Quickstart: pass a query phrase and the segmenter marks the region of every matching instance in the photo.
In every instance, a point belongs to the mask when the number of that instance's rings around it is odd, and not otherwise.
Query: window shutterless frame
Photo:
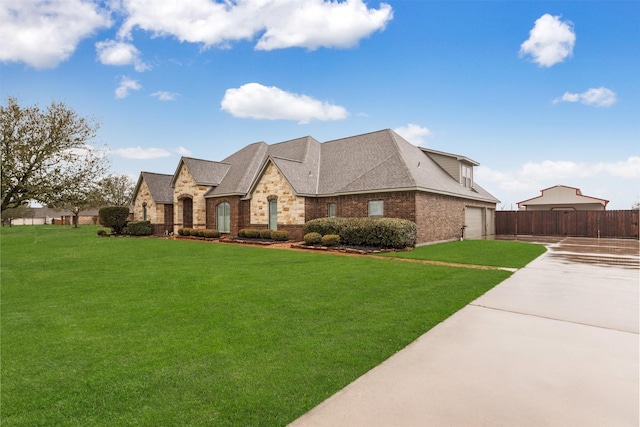
[[[384,215],[384,201],[380,200],[375,200],[373,201],[369,201],[368,204],[368,216],[371,217],[383,217]]]

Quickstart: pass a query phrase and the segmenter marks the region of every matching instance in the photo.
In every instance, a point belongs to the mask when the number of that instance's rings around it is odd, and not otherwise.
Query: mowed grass
[[[463,240],[419,247],[407,252],[395,252],[380,254],[382,256],[454,263],[513,268],[521,268],[545,252],[546,248],[542,245],[522,242],[491,240]]]
[[[510,272],[432,266],[370,258],[352,257],[190,241],[178,241],[150,238],[98,238],[95,227],[18,226],[1,230],[1,421],[3,426],[268,426],[286,425],[509,276]]]

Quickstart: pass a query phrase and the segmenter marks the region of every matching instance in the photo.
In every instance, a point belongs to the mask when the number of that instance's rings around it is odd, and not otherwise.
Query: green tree
[[[109,175],[98,182],[98,196],[105,206],[130,206],[135,188],[135,183],[128,175]]]
[[[5,106],[0,106],[0,134],[2,167],[1,188],[1,211],[17,207],[32,199],[52,207],[72,204],[106,173],[109,163],[105,150],[100,150],[90,144],[96,135],[99,125],[94,119],[80,117],[76,112],[62,103],[53,102],[43,111],[37,106],[22,107],[16,98],[9,97]]]

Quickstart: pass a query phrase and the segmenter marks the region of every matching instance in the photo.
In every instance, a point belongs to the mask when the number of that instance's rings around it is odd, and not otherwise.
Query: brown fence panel
[[[589,237],[638,238],[639,234],[638,226],[639,210],[620,210],[618,211],[496,211],[495,220],[495,226],[496,234],[513,235],[566,236],[571,237]]]

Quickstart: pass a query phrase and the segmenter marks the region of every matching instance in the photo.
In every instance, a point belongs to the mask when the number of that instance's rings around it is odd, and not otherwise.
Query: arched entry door
[[[183,228],[193,228],[193,202],[191,198],[186,198],[182,200],[183,213],[182,211],[183,217]]]

